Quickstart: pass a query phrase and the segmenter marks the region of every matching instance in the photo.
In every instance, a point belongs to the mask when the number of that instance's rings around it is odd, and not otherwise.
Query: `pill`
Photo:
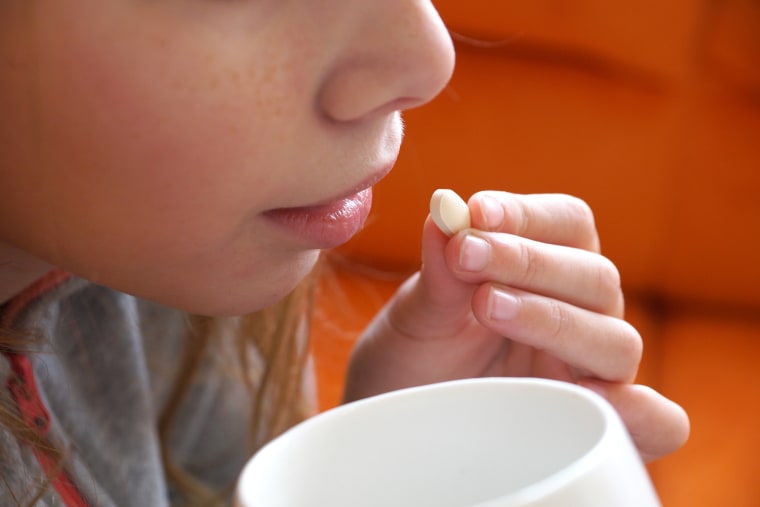
[[[449,189],[438,189],[433,194],[430,201],[430,213],[433,220],[440,230],[449,236],[451,236],[462,230],[469,228],[471,224],[469,209],[466,202],[455,192]]]

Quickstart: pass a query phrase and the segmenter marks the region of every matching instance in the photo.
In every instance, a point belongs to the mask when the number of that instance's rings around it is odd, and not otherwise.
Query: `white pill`
[[[471,224],[469,209],[466,202],[455,192],[449,189],[438,189],[433,194],[430,201],[430,213],[433,220],[440,230],[449,236],[451,236],[462,230],[469,228]]]

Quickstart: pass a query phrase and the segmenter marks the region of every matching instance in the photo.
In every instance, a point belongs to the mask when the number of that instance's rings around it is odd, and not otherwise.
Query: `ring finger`
[[[642,340],[636,329],[623,320],[589,311],[554,299],[500,285],[484,284],[477,289],[473,297],[473,311],[477,319],[492,331],[511,340],[542,350],[565,362],[570,366],[598,378],[612,382],[631,382],[636,374],[642,352]]]

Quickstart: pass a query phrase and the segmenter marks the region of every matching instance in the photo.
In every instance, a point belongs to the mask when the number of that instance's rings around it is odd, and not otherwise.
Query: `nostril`
[[[386,103],[379,106],[373,110],[367,112],[363,117],[376,116],[384,116],[394,112],[398,112],[417,107],[423,104],[426,101],[411,97],[403,97]]]
[[[449,33],[435,10],[429,2],[389,1],[381,3],[373,3],[361,28],[354,31],[349,39],[344,40],[343,49],[336,63],[324,77],[317,95],[318,107],[323,115],[333,121],[343,122],[354,121],[370,115],[379,115],[417,107],[431,100],[446,86],[453,72],[454,62],[454,48]]]
[[[424,64],[422,69],[402,70],[392,65],[385,66],[370,64],[365,66],[359,65],[351,69],[343,69],[334,73],[321,87],[317,95],[318,107],[324,115],[333,121],[345,122],[352,121],[368,116],[381,115],[418,107],[433,99],[447,84],[453,70],[453,57],[452,62],[443,64],[436,68]]]
[[[411,97],[405,97],[384,101],[377,101],[378,105],[374,107],[363,102],[361,97],[358,97],[354,100],[342,93],[339,97],[332,98],[327,94],[321,94],[321,109],[323,113],[330,121],[339,122],[350,122],[372,117],[385,116],[394,112],[401,111],[419,106],[423,102],[418,99]]]

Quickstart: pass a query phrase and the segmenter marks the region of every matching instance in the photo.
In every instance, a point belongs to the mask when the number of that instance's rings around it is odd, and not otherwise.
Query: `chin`
[[[290,262],[283,266],[271,269],[265,272],[239,276],[226,283],[221,284],[221,290],[210,291],[214,294],[193,301],[185,301],[180,304],[179,308],[190,313],[215,317],[224,317],[239,316],[255,312],[277,303],[293,291],[312,271],[319,257],[319,250],[307,255],[300,256],[297,262]]]

